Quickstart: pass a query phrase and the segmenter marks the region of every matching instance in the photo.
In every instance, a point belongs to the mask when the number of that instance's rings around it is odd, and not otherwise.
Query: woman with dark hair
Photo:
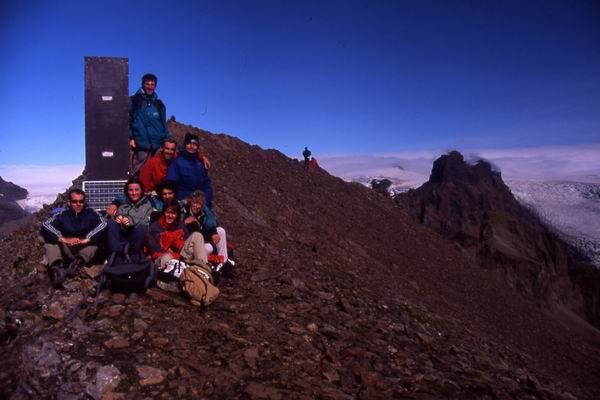
[[[144,194],[144,189],[142,184],[137,178],[131,178],[125,185],[124,192],[127,199],[125,203],[119,206],[115,214],[114,219],[108,221],[108,244],[110,255],[124,255],[125,244],[129,244],[129,248],[128,255],[136,257],[142,257],[143,244],[148,228],[149,219],[152,211],[152,206],[149,200]]]
[[[170,199],[164,204],[163,211],[157,221],[153,223],[150,227],[148,238],[148,245],[151,257],[160,269],[164,269],[167,263],[173,259],[177,260],[188,261],[200,259],[206,262],[207,258],[205,249],[203,236],[199,233],[195,232],[188,234],[181,219],[181,209],[178,201],[174,199]]]

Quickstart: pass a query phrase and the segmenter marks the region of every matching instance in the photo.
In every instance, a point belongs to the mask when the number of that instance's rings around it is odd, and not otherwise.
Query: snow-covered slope
[[[558,234],[568,243],[578,248],[591,258],[596,265],[600,266],[600,184],[563,181],[544,181],[540,182],[516,180],[510,180],[506,182],[517,199],[523,204],[531,208]]]

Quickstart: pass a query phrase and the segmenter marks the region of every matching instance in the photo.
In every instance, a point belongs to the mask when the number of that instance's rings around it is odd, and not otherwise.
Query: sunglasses
[[[84,200],[70,200],[69,199],[70,203],[77,204],[84,204]]]

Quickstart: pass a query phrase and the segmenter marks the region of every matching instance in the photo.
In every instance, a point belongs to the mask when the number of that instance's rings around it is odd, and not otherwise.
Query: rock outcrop
[[[457,245],[415,222],[392,201],[359,184],[347,183],[322,171],[304,172],[302,164],[274,150],[264,150],[227,135],[215,135],[172,121],[169,128],[180,141],[187,130],[199,134],[202,150],[211,158],[215,210],[236,248],[237,276],[220,284],[221,296],[205,310],[192,307],[176,295],[154,288],[137,299],[103,291],[96,310],[89,300],[70,322],[66,321],[85,290],[92,285],[91,278],[73,279],[62,292],[52,289],[38,264],[43,250],[35,238],[45,211],[32,223],[0,243],[0,279],[4,285],[0,295],[0,349],[4,359],[0,377],[0,398],[120,399],[161,398],[333,399],[448,398],[473,399],[591,399],[600,397],[600,352],[587,335],[559,324],[503,285],[494,275],[475,266]],[[85,272],[92,277],[98,272],[91,268]]]
[[[488,162],[481,160],[470,166],[459,152],[454,151],[440,157],[434,163],[429,181],[419,188],[395,197],[420,223],[426,225],[459,244],[483,268],[499,272],[513,289],[530,299],[548,304],[564,306],[600,327],[600,274],[598,270],[585,262],[543,224],[538,217],[518,202],[503,181],[500,172],[494,170]]]
[[[0,176],[0,238],[2,235],[2,226],[9,221],[15,221],[25,217],[29,214],[19,206],[16,201],[21,200],[26,198],[28,194],[27,190],[18,186],[11,182],[6,182]]]

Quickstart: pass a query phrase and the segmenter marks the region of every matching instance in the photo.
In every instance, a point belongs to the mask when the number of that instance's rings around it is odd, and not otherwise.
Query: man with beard
[[[68,191],[68,208],[60,213],[53,216],[44,223],[41,229],[45,242],[45,255],[48,262],[50,277],[53,284],[58,287],[63,283],[67,275],[73,275],[77,269],[88,264],[93,257],[103,236],[107,224],[104,218],[85,205],[85,193],[80,189],[75,188]],[[67,267],[66,262],[70,263]]]

